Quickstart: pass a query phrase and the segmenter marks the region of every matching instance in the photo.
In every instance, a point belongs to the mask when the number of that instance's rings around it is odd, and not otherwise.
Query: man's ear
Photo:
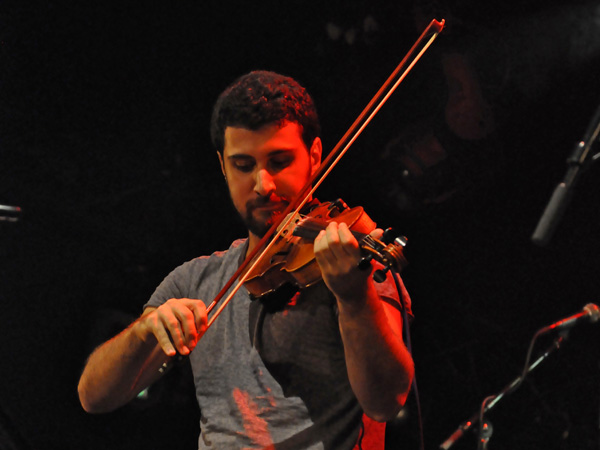
[[[322,143],[320,138],[316,137],[313,142],[309,150],[309,156],[311,164],[311,175],[313,175],[320,166],[321,162],[322,152]]]
[[[220,163],[220,165],[222,172],[226,179],[226,175],[225,173],[223,157],[221,153],[222,152],[217,151],[218,158]]]

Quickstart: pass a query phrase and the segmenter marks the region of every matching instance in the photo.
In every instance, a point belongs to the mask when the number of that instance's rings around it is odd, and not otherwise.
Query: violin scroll
[[[393,238],[392,228],[388,228],[383,234],[381,241],[370,236],[366,236],[361,243],[361,250],[368,253],[363,257],[359,263],[359,268],[365,270],[371,268],[371,259],[381,263],[384,267],[375,271],[373,275],[374,280],[380,283],[385,281],[387,272],[391,269],[399,272],[409,264],[405,257],[403,251],[406,246],[408,241],[405,236],[400,236]]]

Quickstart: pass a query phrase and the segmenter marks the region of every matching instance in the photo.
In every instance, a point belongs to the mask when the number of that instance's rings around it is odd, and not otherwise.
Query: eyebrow
[[[293,149],[279,149],[271,151],[267,154],[267,157],[279,156],[280,155],[293,153]],[[237,154],[230,155],[226,158],[230,160],[243,159],[249,159],[247,158],[255,159],[253,158],[255,157],[245,153],[235,153]]]

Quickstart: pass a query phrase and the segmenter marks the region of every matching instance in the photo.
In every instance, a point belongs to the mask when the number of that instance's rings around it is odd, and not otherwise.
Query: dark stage
[[[0,352],[0,446],[1,450],[102,449],[195,449],[198,432],[198,413],[187,368],[181,365],[142,398],[110,415],[88,416],[79,405],[75,386],[88,352],[131,322],[163,277],[185,260],[225,248],[245,231],[230,203],[208,132],[211,109],[218,93],[236,77],[252,69],[274,70],[296,77],[314,96],[321,118],[325,148],[331,150],[432,18],[445,19],[447,27],[317,193],[322,201],[342,197],[351,206],[362,205],[380,227],[392,227],[408,237],[408,267],[402,274],[413,300],[412,338],[426,449],[435,449],[478,408],[485,397],[498,392],[521,373],[531,338],[538,329],[580,311],[586,303],[600,303],[599,168],[592,166],[579,177],[567,209],[546,246],[532,244],[531,236],[555,187],[565,176],[568,158],[590,125],[600,102],[600,3],[581,1],[403,2],[338,0],[327,2],[247,2],[240,6],[214,2],[177,2],[158,6],[77,2],[68,7],[52,3],[2,2],[0,12],[0,204],[22,207],[18,220],[0,220],[0,298],[2,325]],[[494,430],[488,448],[495,450],[546,449],[600,449],[600,325],[585,323],[573,327],[563,345],[529,375],[520,389],[503,399],[488,415]],[[415,397],[411,395],[404,415],[388,427],[388,449],[418,449],[419,440]],[[477,449],[474,432],[468,432],[453,449]],[[534,359],[553,342],[554,334],[542,336],[534,348]]]

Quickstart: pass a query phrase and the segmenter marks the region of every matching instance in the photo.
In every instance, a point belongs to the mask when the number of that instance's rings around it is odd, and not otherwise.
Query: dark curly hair
[[[225,129],[229,126],[246,128],[252,130],[257,130],[265,125],[274,123],[281,124],[286,121],[297,123],[301,128],[303,141],[308,149],[314,140],[320,133],[320,127],[318,117],[314,103],[307,91],[296,81],[292,78],[268,71],[252,71],[233,82],[218,98],[213,109],[210,129],[212,142],[217,151],[222,152],[224,147],[224,139]]]

